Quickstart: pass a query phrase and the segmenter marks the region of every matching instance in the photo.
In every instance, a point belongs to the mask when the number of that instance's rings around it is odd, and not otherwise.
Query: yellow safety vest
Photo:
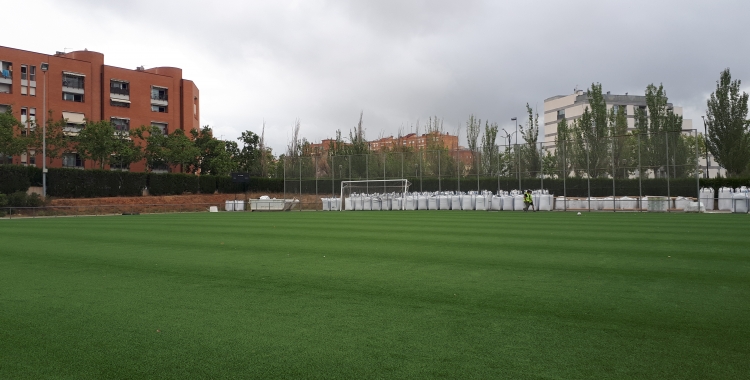
[[[533,194],[525,194],[525,202],[531,203],[533,202],[532,195]]]

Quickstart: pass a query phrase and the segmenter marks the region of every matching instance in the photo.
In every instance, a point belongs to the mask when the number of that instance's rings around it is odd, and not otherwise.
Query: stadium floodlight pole
[[[47,194],[46,177],[47,172],[46,163],[46,120],[47,122],[46,105],[47,92],[46,83],[46,73],[48,70],[49,64],[44,62],[40,64],[40,68],[43,73],[43,81],[44,85],[43,90],[43,111],[42,115],[43,133],[43,141],[42,143],[43,147],[42,158],[43,162],[42,169],[43,184],[42,195],[45,199]]]
[[[707,131],[707,127],[706,123],[705,116],[701,116],[703,120],[704,128],[704,142],[705,148],[706,170],[703,177],[707,178],[710,178],[709,173],[710,162],[709,159],[708,150]],[[697,130],[696,133],[697,135]]]

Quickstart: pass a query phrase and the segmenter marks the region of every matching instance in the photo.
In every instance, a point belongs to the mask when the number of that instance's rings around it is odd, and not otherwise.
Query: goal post
[[[367,198],[371,199],[375,197],[379,200],[384,200],[392,206],[394,200],[399,200],[399,207],[394,209],[403,210],[405,203],[403,200],[411,184],[407,179],[393,179],[391,180],[363,180],[341,181],[341,201],[339,205],[339,211],[346,210],[359,210],[360,208],[356,208],[352,199],[356,197],[359,201],[363,198]]]

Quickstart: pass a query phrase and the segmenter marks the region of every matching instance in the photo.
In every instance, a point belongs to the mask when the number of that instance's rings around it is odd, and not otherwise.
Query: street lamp
[[[516,130],[515,134],[516,132],[516,142],[515,142],[517,145],[517,138],[518,128],[517,117],[513,117],[512,119],[511,117],[511,121],[515,121]]]
[[[43,133],[43,153],[42,157],[43,161],[43,198],[46,198],[46,192],[47,188],[46,183],[46,176],[47,172],[46,163],[46,115],[47,117],[46,108],[46,100],[47,96],[46,87],[46,73],[48,70],[49,64],[44,62],[40,64],[40,68],[43,73],[44,80],[43,95],[43,111],[42,115]]]
[[[708,154],[707,134],[707,130],[705,116],[701,116],[703,120],[704,128],[704,142],[706,153],[705,152],[706,164],[706,169],[705,178],[709,178],[709,170],[710,164]]]

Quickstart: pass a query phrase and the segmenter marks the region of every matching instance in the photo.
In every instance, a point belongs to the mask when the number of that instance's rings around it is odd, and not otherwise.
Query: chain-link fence
[[[462,193],[490,191],[497,195],[512,191],[539,190],[554,197],[555,209],[618,210],[645,210],[647,197],[665,197],[669,202],[668,209],[675,209],[677,200],[698,200],[700,178],[698,137],[695,130],[671,133],[632,134],[599,138],[586,136],[552,143],[498,145],[476,151],[466,149],[418,151],[376,151],[359,155],[332,155],[289,157],[283,158],[284,198],[302,199],[303,195],[313,195],[318,198],[339,196],[341,181],[407,179],[411,182],[410,192]],[[318,202],[301,208],[320,209]],[[368,193],[378,193],[378,188],[366,189]]]

